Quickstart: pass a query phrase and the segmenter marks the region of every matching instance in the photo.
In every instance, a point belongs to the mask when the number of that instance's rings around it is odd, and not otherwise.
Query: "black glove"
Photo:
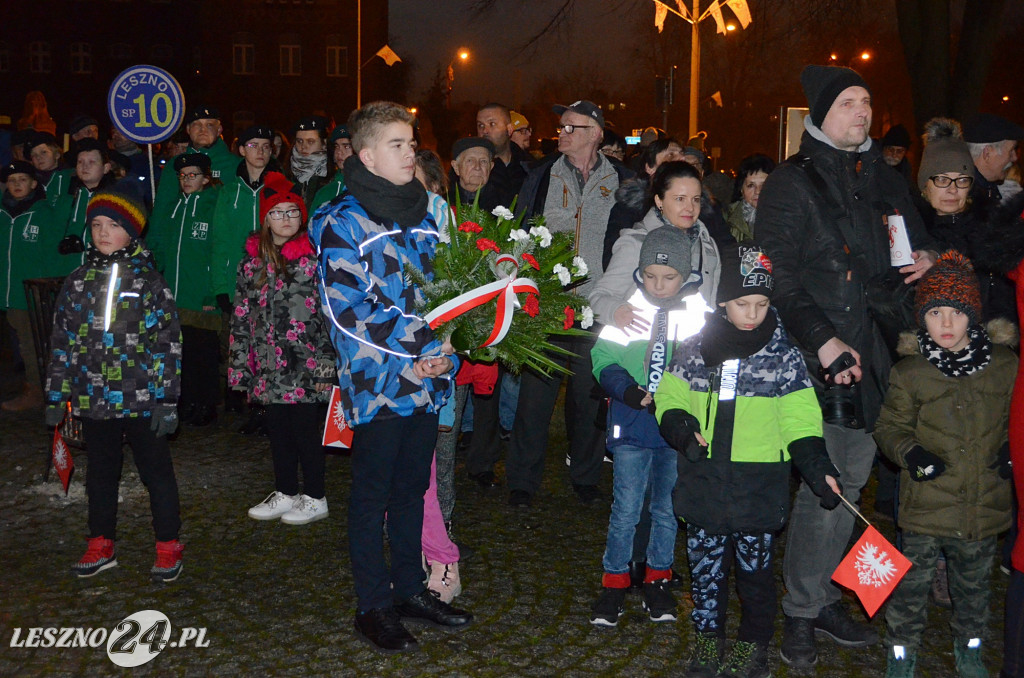
[[[216,295],[216,304],[222,312],[229,314],[234,313],[234,306],[228,294],[223,293]]]
[[[61,404],[51,405],[47,406],[44,415],[46,426],[52,428],[61,424],[64,418],[65,412],[65,408],[62,403]]]
[[[153,408],[152,415],[151,430],[155,432],[157,437],[162,437],[174,433],[178,426],[177,406],[162,404]]]
[[[626,389],[622,398],[623,402],[632,409],[641,410],[645,409],[645,406],[641,404],[643,399],[647,396],[647,392],[637,385]]]
[[[946,466],[942,459],[918,445],[914,445],[905,455],[904,459],[912,480],[920,482],[933,480],[945,471]]]
[[[997,470],[1001,479],[1010,479],[1012,476],[1012,464],[1010,457],[1009,443],[1008,441],[1003,444],[998,453],[997,460],[988,468]]]
[[[681,409],[668,410],[663,416],[659,428],[661,434],[670,445],[685,456],[689,462],[698,462],[708,457],[708,448],[697,441],[695,434],[700,433],[700,425],[698,420],[692,415]]]
[[[827,449],[823,438],[814,436],[795,440],[788,447],[790,456],[804,480],[813,493],[820,498],[820,504],[823,508],[831,510],[837,507],[841,501],[840,497],[826,482],[826,476],[833,476],[841,492],[843,488],[839,480],[840,474],[828,456]]]

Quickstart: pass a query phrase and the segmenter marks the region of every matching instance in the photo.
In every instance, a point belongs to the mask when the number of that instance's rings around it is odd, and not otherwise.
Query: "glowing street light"
[[[451,109],[451,98],[452,86],[454,79],[454,65],[456,60],[464,62],[468,60],[470,53],[466,48],[459,48],[447,66],[446,79],[446,108]]]

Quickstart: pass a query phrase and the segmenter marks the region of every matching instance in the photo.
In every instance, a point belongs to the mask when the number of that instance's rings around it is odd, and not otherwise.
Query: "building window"
[[[326,75],[329,77],[348,77],[348,56],[347,47],[341,46],[339,36],[328,36],[326,50]]]
[[[71,72],[77,74],[88,74],[92,72],[92,48],[91,43],[79,42],[75,42],[70,45]]]
[[[48,42],[37,41],[30,43],[29,51],[30,61],[30,72],[35,73],[50,73],[52,69],[52,63],[50,45]]]
[[[121,61],[127,61],[133,59],[133,46],[126,43],[115,43],[110,45],[109,50],[109,55],[112,60]]]
[[[233,44],[233,73],[237,75],[252,75],[255,71],[254,67],[255,51],[251,36],[247,34],[239,34],[234,37]]]
[[[0,41],[0,73],[6,73],[10,72],[10,54],[8,44],[5,42]]]
[[[301,75],[301,46],[297,44],[280,44],[280,74],[284,76],[297,76]]]

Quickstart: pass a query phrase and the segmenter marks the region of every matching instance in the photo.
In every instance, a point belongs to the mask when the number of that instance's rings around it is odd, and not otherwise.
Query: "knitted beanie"
[[[116,184],[110,187],[97,192],[89,201],[87,208],[87,223],[98,216],[105,216],[115,221],[130,235],[133,240],[140,237],[146,224],[148,216],[146,209],[140,197],[126,185]]]
[[[775,287],[775,283],[771,261],[756,242],[748,241],[743,243],[722,247],[720,252],[721,262],[721,271],[716,303],[723,303],[749,295],[760,294],[770,298]]]
[[[946,118],[934,118],[925,123],[924,144],[918,176],[919,188],[923,191],[930,178],[938,174],[949,173],[958,173],[968,176],[974,177],[974,162],[967,144],[963,141],[960,124],[954,120]]]
[[[268,212],[277,205],[286,202],[295,203],[301,211],[302,221],[306,222],[308,218],[307,208],[301,195],[301,189],[290,181],[281,172],[267,172],[264,178],[264,184],[260,192],[259,210],[260,224],[265,223]]]
[[[971,262],[957,250],[947,250],[918,282],[915,300],[915,310],[920,326],[925,327],[925,314],[932,308],[946,306],[960,310],[968,315],[972,325],[980,321],[982,310],[978,280]]]
[[[820,128],[835,99],[846,89],[853,86],[862,87],[870,92],[870,88],[861,76],[854,70],[843,67],[808,65],[803,70],[800,77],[801,84],[808,102],[811,118],[814,125]]]
[[[691,257],[692,248],[695,244],[693,238],[685,230],[670,226],[661,226],[649,232],[642,243],[638,267],[641,275],[648,266],[654,264],[667,266],[677,271],[685,278],[689,277],[692,270]]]
[[[882,147],[897,147],[910,148],[912,141],[911,136],[905,127],[901,124],[897,124],[889,128],[880,141]]]

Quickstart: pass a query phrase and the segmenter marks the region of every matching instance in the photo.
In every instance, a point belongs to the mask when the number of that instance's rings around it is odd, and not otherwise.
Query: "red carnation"
[[[571,329],[574,323],[575,319],[575,313],[574,309],[570,306],[566,306],[564,310],[565,314],[565,319],[563,325],[563,329],[567,330]]]
[[[479,238],[476,242],[476,246],[482,251],[492,250],[496,252],[500,253],[500,248],[495,241],[485,238]]]
[[[528,253],[522,253],[522,259],[528,263],[536,270],[540,271],[540,267],[538,262],[534,256]]]
[[[462,223],[459,227],[460,231],[476,233],[480,233],[484,230],[482,228],[478,223],[467,221]]]
[[[531,293],[530,292],[523,306],[524,313],[531,317],[536,317],[539,312],[539,301],[537,296]]]

